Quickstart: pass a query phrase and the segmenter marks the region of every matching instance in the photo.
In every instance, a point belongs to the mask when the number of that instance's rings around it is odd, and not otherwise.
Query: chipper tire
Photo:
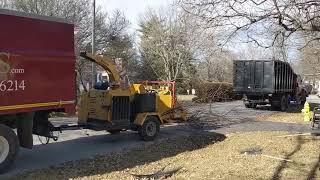
[[[108,130],[106,131],[112,135],[118,134],[122,131],[120,130],[117,129],[113,130]]]
[[[148,116],[143,124],[139,129],[139,134],[141,138],[145,141],[150,141],[154,140],[157,136],[160,130],[160,123],[157,117],[153,116]]]
[[[4,125],[0,125],[0,173],[3,173],[9,170],[11,167],[16,158],[19,151],[19,141],[17,136],[14,131],[10,128]]]

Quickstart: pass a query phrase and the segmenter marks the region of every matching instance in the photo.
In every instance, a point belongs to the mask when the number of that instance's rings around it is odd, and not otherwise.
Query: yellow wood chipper
[[[162,84],[161,88],[156,89],[150,89],[148,84],[144,83],[131,85],[126,87],[121,85],[121,79],[119,74],[113,61],[98,55],[94,55],[82,52],[80,56],[99,65],[108,73],[109,81],[103,82],[86,92],[82,93],[78,110],[79,125],[81,125],[89,129],[98,130],[106,130],[113,134],[127,129],[138,131],[143,140],[153,140],[159,132],[161,124],[168,122],[174,119],[186,120],[186,114],[182,108],[176,103],[174,82],[149,82],[153,84]]]

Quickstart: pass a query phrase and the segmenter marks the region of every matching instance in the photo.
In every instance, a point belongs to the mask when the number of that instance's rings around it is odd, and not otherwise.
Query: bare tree
[[[11,4],[7,1],[9,0],[0,0],[0,8],[8,8],[10,5]]]
[[[245,0],[180,0],[182,8],[189,13],[198,17],[200,21],[203,21],[208,28],[212,27],[226,31],[223,40],[222,45],[228,42],[237,35],[246,36],[245,41],[249,42],[253,42],[262,47],[266,47],[266,48],[274,46],[277,41],[284,41],[294,34],[305,35],[311,37],[306,43],[319,40],[320,36],[319,34],[320,30],[319,18],[320,12],[320,1],[316,0]],[[268,31],[272,30],[273,34],[264,35],[266,30]]]
[[[302,71],[305,76],[313,78],[320,77],[320,47],[318,43],[310,43],[310,45],[302,50],[302,59],[299,64],[300,67]]]
[[[192,57],[192,54],[188,45],[186,33],[186,29],[179,16],[173,9],[169,9],[166,13],[156,13],[149,11],[145,18],[141,23],[142,31],[142,38],[140,46],[143,58],[152,69],[153,71],[159,79],[169,81],[173,81],[177,80],[183,68],[183,66],[188,64]]]

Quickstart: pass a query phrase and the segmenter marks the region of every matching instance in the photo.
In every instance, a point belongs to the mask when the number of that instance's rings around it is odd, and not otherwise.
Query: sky
[[[96,0],[97,5],[101,6],[103,11],[108,13],[112,13],[114,10],[118,9],[122,12],[123,12],[130,22],[131,23],[131,27],[133,31],[137,30],[139,28],[138,24],[139,20],[139,17],[149,8],[159,8],[170,4],[174,1],[172,0]]]

